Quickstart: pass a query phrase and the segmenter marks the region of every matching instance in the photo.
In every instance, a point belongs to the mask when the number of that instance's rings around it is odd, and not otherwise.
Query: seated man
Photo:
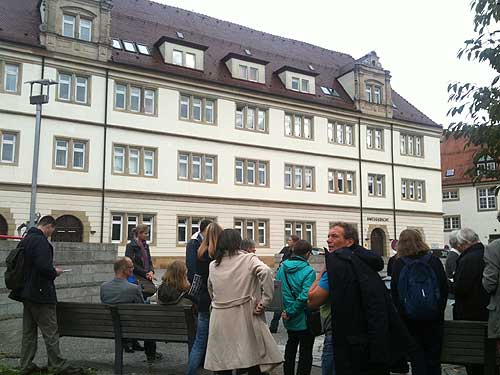
[[[101,302],[107,304],[143,303],[144,301],[142,291],[140,286],[128,282],[127,279],[132,275],[134,266],[132,260],[127,257],[119,257],[114,263],[115,278],[113,280],[106,282],[102,285],[100,290]],[[145,350],[148,362],[152,362],[161,359],[162,357],[160,353],[156,353],[156,343],[153,341],[147,340],[144,342],[145,346]]]

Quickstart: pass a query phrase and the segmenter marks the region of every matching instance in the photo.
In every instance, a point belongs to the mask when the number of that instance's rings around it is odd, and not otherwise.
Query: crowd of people
[[[256,254],[256,242],[242,239],[236,229],[224,229],[217,223],[204,219],[187,245],[185,261],[177,260],[168,265],[157,290],[154,284],[155,273],[147,240],[148,226],[138,225],[123,257],[119,257],[114,264],[115,277],[101,286],[101,302],[108,304],[135,303],[150,303],[150,297],[156,293],[159,304],[182,304],[192,306],[196,316],[196,335],[189,354],[186,375],[194,375],[202,368],[224,375],[233,373],[254,375],[265,374],[283,363],[283,375],[307,375],[311,374],[313,345],[318,334],[323,334],[322,375],[384,375],[410,372],[415,375],[441,375],[440,360],[445,312],[450,297],[454,297],[453,318],[457,320],[489,321],[488,333],[490,338],[500,338],[500,239],[484,247],[474,230],[463,228],[450,234],[451,250],[444,266],[439,258],[434,256],[418,230],[406,229],[401,232],[397,244],[397,253],[390,259],[387,272],[392,277],[389,291],[378,273],[385,267],[383,258],[360,245],[357,227],[343,222],[336,222],[329,227],[323,268],[318,272],[308,263],[313,251],[310,243],[295,236],[290,236],[275,274]],[[36,228],[31,228],[18,246],[24,250],[24,265],[25,275],[22,287],[12,291],[10,296],[24,304],[21,361],[21,375],[40,370],[33,362],[37,348],[37,329],[41,330],[46,344],[49,369],[58,374],[79,374],[79,369],[70,367],[60,354],[56,314],[56,292],[53,280],[64,272],[53,265],[53,249],[48,239],[55,228],[55,218],[47,216],[40,219]],[[154,341],[145,341],[143,347],[138,341],[124,342],[126,352],[144,351],[149,363],[162,359]],[[282,308],[273,318],[268,328],[265,313],[273,298],[275,279],[281,283]],[[272,335],[278,328],[281,319],[288,335],[284,358]],[[466,368],[468,375],[483,374],[482,365],[471,365]]]

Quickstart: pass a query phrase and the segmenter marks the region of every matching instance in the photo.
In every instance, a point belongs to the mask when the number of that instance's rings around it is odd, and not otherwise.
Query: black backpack
[[[11,250],[9,254],[6,259],[6,270],[4,275],[6,287],[10,290],[18,290],[24,288],[24,280],[25,272],[24,274],[25,254],[23,243],[19,243],[15,249]]]

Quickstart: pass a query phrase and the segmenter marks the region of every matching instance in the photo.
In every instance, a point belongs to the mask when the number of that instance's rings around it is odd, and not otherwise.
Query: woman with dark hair
[[[187,375],[195,375],[198,369],[201,365],[207,349],[208,334],[210,315],[210,305],[211,301],[207,286],[209,274],[209,264],[214,259],[219,235],[222,231],[222,227],[213,221],[207,228],[206,235],[199,247],[196,262],[196,274],[201,277],[200,290],[197,297],[198,301],[197,305],[198,311],[197,327],[195,339],[189,357]]]
[[[443,265],[438,257],[433,256],[428,245],[424,242],[421,234],[418,230],[406,229],[401,232],[397,246],[397,255],[392,267],[391,292],[393,301],[408,330],[413,337],[417,345],[416,351],[411,355],[412,375],[441,375],[440,359],[442,343],[444,319],[444,311],[446,307],[448,291],[448,284]]]
[[[282,356],[266,324],[264,315],[265,307],[271,302],[273,293],[273,278],[272,271],[254,254],[240,251],[241,239],[239,232],[233,229],[225,229],[219,237],[215,259],[210,265],[210,270],[208,282],[208,289],[212,299],[212,309],[207,350],[205,364],[205,368],[222,375],[231,374],[232,370],[236,369],[248,371],[249,375],[257,375],[270,370],[282,363]]]

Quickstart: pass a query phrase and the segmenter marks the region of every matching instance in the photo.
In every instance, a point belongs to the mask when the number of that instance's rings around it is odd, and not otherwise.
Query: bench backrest
[[[444,328],[443,345],[441,359],[441,363],[458,364],[485,364],[485,356],[487,349],[487,322],[463,321],[444,321]]]
[[[194,319],[191,306],[180,305],[151,305],[129,304],[122,304],[111,307],[118,314],[120,321],[122,338],[148,339],[161,341],[189,343],[195,336]]]
[[[87,303],[65,302],[59,302],[56,309],[57,313],[58,327],[60,336],[82,337],[99,338],[114,338],[115,336],[113,321],[108,305]]]

